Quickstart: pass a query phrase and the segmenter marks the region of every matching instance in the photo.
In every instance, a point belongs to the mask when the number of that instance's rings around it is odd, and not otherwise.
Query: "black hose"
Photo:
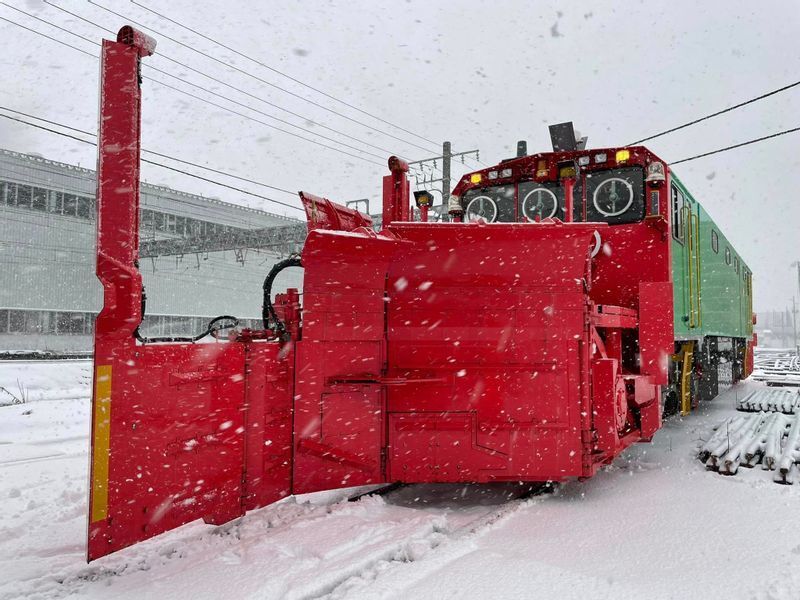
[[[193,336],[165,337],[143,337],[139,331],[139,325],[134,332],[134,337],[143,344],[152,343],[178,342],[193,343],[209,335],[213,336],[215,331],[235,327],[239,325],[239,320],[235,317],[227,315],[223,315],[211,319],[205,331],[197,335]],[[146,294],[143,289],[141,304],[142,321],[146,313]],[[230,327],[214,327],[216,323],[223,320],[229,320],[233,322]]]
[[[272,268],[266,278],[263,285],[263,296],[262,315],[263,325],[265,329],[273,329],[283,340],[288,336],[285,324],[278,318],[271,300],[272,286],[276,277],[279,273],[287,268],[294,267],[302,267],[301,257],[297,254],[292,254],[287,258],[276,263]]]

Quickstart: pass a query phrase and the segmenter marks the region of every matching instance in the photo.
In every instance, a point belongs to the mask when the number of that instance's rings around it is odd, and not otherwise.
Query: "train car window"
[[[719,240],[717,232],[713,229],[711,231],[711,246],[713,251],[718,254],[719,252]]]
[[[682,243],[684,239],[683,208],[685,201],[684,197],[682,193],[675,184],[672,184],[671,190],[672,200],[672,233],[674,238]]]
[[[739,272],[739,259],[738,257],[734,257],[734,268],[736,273],[738,274]]]
[[[519,207],[518,214],[520,220],[524,221],[526,217],[530,221],[552,217],[564,220],[565,216],[565,189],[560,183],[549,183],[541,184],[534,182],[520,182],[519,187],[518,199]],[[573,221],[583,221],[583,214],[582,186],[579,178],[575,183],[573,191]]]
[[[645,212],[644,171],[641,167],[636,166],[603,171],[590,172],[586,174],[586,220],[590,222],[605,222],[611,224],[633,223],[643,219]]]
[[[725,251],[725,261],[727,265],[731,265],[731,252],[730,247],[726,246]]]
[[[471,189],[464,194],[462,201],[464,208],[466,221],[472,221],[482,218],[489,222],[514,222],[516,217],[515,210],[515,185],[510,185]]]

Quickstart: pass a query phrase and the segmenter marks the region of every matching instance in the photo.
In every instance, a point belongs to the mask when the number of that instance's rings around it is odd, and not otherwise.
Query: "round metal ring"
[[[528,215],[528,207],[527,205],[533,194],[538,193],[544,193],[552,198],[552,211],[547,215],[542,215],[541,219],[554,217],[557,210],[558,202],[556,195],[550,190],[543,187],[539,187],[528,192],[523,200],[522,209],[523,216],[534,221],[534,219]]]
[[[593,204],[596,210],[604,216],[609,217],[618,216],[626,212],[633,202],[634,195],[632,185],[624,179],[617,177],[613,177],[603,181],[598,185],[593,194]],[[628,201],[622,209],[615,211],[606,211],[598,205],[598,192],[607,184],[616,181],[621,183],[628,189]]]
[[[483,196],[478,196],[470,200],[466,207],[465,212],[469,220],[474,220],[481,217],[485,218],[489,222],[494,222],[498,215],[498,208],[496,202],[488,196],[482,195]],[[478,201],[487,201],[491,207],[492,211],[492,215],[491,218],[476,213],[476,217],[470,217],[472,206]]]

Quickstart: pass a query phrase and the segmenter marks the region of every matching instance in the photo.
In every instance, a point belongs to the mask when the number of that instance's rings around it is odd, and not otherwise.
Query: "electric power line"
[[[164,15],[134,0],[130,0],[135,4],[141,8],[196,35],[269,70],[322,95],[354,110],[422,140],[433,144],[437,143],[419,134],[415,133],[375,115],[361,109],[349,103],[291,76],[252,57],[218,41],[202,33]]]
[[[393,154],[393,151],[381,147],[364,140],[360,139],[316,121],[310,118],[287,109],[235,86],[164,54],[159,52],[155,55],[181,67],[260,102],[303,120],[309,123],[326,129],[346,138],[353,140],[363,145],[372,147],[388,154]],[[334,143],[362,152],[361,148],[355,147],[300,126],[243,104],[236,102],[236,103],[284,124],[320,137]],[[112,35],[117,35],[114,31],[84,17],[55,4],[48,0],[44,0],[46,4]],[[168,76],[190,84],[187,80],[179,78],[164,71],[153,67],[148,63],[147,67]],[[384,158],[384,155],[377,155],[373,153],[364,152],[378,158]],[[214,94],[233,102],[230,98]],[[200,89],[212,93],[204,88]]]
[[[636,145],[679,130],[718,116],[777,94],[795,87],[800,86],[800,81],[798,81],[740,103],[733,106],[694,120],[628,144],[628,146]]]
[[[279,90],[300,100],[311,104],[321,109],[388,137],[423,150],[427,148],[376,128],[370,125],[327,107],[315,101],[311,100],[250,73],[232,64],[215,57],[167,35],[155,29],[101,5],[93,0],[88,0],[89,3],[124,20],[128,21],[152,32],[158,36],[171,41],[189,50],[252,78],[264,84]]]
[[[253,121],[286,134],[357,159],[380,166],[383,164],[322,143],[285,130],[266,122],[236,111],[152,78],[147,79],[186,96],[249,120]],[[237,105],[311,134],[374,157],[383,158],[383,156],[355,147],[315,132],[293,124],[257,109],[165,71],[146,63],[145,67],[149,69]],[[5,6],[57,29],[94,45],[101,46],[98,42],[5,3],[0,3]],[[48,39],[56,41],[61,44],[83,53],[97,60],[97,56],[82,49],[22,25],[4,17],[0,17],[1,19]],[[242,91],[222,81],[197,71],[199,73],[223,85],[238,91]],[[88,22],[105,31],[111,31],[90,21]],[[193,69],[177,61],[172,61],[189,69]],[[68,12],[56,5],[50,5]]]
[[[297,193],[289,190],[229,173],[196,163],[151,150],[146,149],[142,149],[142,152],[169,159],[186,165],[191,166],[236,179],[252,184],[261,186],[291,195],[296,197]],[[60,127],[69,130],[96,138],[95,134],[91,132],[73,127],[17,110],[4,106],[0,105],[0,109]]]
[[[223,203],[226,207],[239,211],[253,211],[254,214],[241,215],[234,217],[226,214],[223,219],[226,223],[219,223],[238,227],[242,229],[258,229],[271,226],[258,219],[254,222],[253,217],[263,215],[293,224],[303,222],[296,219],[219,200],[197,196],[201,203],[168,195],[166,198],[169,202],[188,206],[212,214],[203,214],[196,212],[198,218],[203,217],[207,220],[220,216],[214,214],[217,209],[216,202]],[[29,164],[25,166],[25,169],[60,177],[66,177],[90,183],[96,186],[96,173],[92,172],[92,176],[70,173],[59,170],[44,168],[42,166]],[[81,195],[89,193],[93,198],[94,193],[62,185],[55,186],[63,191],[61,192]],[[149,186],[156,188],[160,187],[143,181],[148,187],[142,188],[142,195],[158,195],[158,190],[150,190]],[[43,185],[53,192],[53,182],[42,183],[21,184],[36,187]],[[155,209],[143,199],[142,209]],[[166,188],[170,192],[189,195],[189,194]],[[44,214],[60,216],[60,213],[45,212]],[[157,212],[165,212],[159,208]],[[15,182],[8,181],[13,185]]]
[[[788,134],[794,132],[800,131],[800,127],[796,127],[791,129],[754,139],[744,142],[701,154],[669,163],[670,166],[698,159],[704,157],[720,153],[745,146],[773,138]]]
[[[147,159],[142,158],[141,162],[153,165],[186,175],[193,178],[197,179],[236,191],[244,194],[262,199],[285,207],[304,212],[304,209],[255,193],[192,173],[184,170]],[[87,144],[97,146],[96,142],[85,140],[76,136],[45,127],[13,116],[0,113],[0,117],[12,120],[36,128],[43,130]]]

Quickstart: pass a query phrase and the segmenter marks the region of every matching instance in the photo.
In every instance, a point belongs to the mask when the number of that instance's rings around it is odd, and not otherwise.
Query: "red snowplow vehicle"
[[[137,332],[143,316],[143,286],[138,267],[140,116],[139,62],[155,50],[153,40],[126,26],[115,41],[103,41],[99,144],[97,274],[104,287],[104,306],[96,321],[88,559],[92,560],[197,519],[218,525],[290,495],[365,484],[435,482],[557,481],[589,477],[633,442],[650,438],[661,425],[660,387],[667,384],[667,361],[673,350],[672,292],[666,191],[663,186],[648,187],[646,217],[631,223],[572,222],[575,157],[568,152],[534,155],[466,177],[455,189],[451,207],[454,223],[413,222],[406,163],[392,156],[385,179],[382,231],[375,233],[369,217],[323,198],[301,192],[310,230],[302,254],[279,265],[304,268],[303,296],[293,289],[270,300],[272,272],[265,285],[265,322],[263,330],[241,330],[216,341],[144,339]],[[492,223],[470,218],[469,189],[482,179],[564,181],[563,220],[540,212],[527,222]],[[658,159],[642,148],[631,148],[625,164],[646,167]],[[212,334],[225,325],[223,318],[209,325]]]

